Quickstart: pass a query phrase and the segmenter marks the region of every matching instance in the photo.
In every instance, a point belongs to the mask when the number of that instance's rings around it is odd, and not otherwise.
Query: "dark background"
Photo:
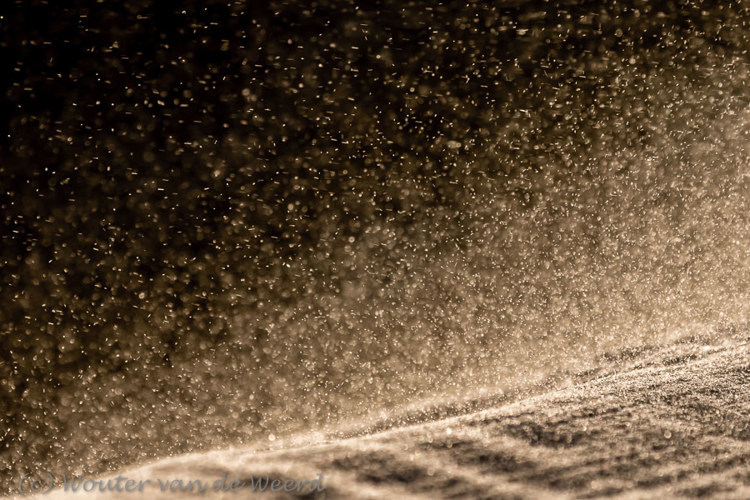
[[[740,320],[747,275],[746,197],[747,11],[741,2],[328,2],[50,2],[23,0],[0,6],[0,184],[0,425],[2,477],[15,477],[29,468],[99,471],[153,456],[264,439],[268,434],[303,429],[467,387],[491,386],[510,372],[610,346],[656,339],[676,327]]]

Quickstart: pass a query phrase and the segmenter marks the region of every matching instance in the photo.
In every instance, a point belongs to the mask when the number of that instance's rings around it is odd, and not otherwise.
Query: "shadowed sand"
[[[142,493],[67,493],[54,491],[40,498],[326,498],[706,498],[750,498],[750,348],[745,339],[688,340],[663,348],[646,348],[606,357],[598,369],[574,376],[568,387],[466,415],[354,437],[319,437],[288,448],[270,451],[235,449],[177,457],[121,472],[124,477],[136,479],[201,479],[208,487],[204,493],[161,493],[158,484],[147,484]],[[309,491],[308,482],[297,493],[253,493],[248,484],[239,492],[214,492],[211,485],[226,472],[228,485],[232,480],[266,476],[283,480],[313,480],[321,472],[324,491]]]

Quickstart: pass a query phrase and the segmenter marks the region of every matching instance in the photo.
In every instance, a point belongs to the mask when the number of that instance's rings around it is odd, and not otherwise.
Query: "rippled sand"
[[[735,336],[731,339],[688,339],[664,348],[646,347],[605,356],[597,369],[572,376],[567,387],[466,415],[364,435],[302,437],[275,450],[237,449],[181,456],[121,472],[122,477],[153,481],[140,492],[71,494],[55,490],[42,498],[73,498],[84,494],[86,498],[196,498],[198,493],[161,492],[156,479],[201,480],[207,488],[200,496],[208,498],[495,498],[750,498],[750,348],[746,338]],[[313,483],[312,493],[307,482],[295,493],[253,493],[247,483],[237,492],[213,491],[216,480],[225,476],[227,488],[231,481],[264,478],[299,481],[316,479],[322,473],[322,484]]]

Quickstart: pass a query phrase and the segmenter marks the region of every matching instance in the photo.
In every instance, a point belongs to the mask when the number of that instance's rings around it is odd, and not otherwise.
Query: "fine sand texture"
[[[611,498],[750,498],[750,348],[745,338],[720,339],[687,339],[667,347],[634,349],[605,357],[597,369],[571,376],[561,389],[508,402],[473,413],[361,435],[329,434],[281,444],[281,450],[235,449],[177,457],[122,471],[119,485],[113,480],[108,485],[116,491],[75,493],[55,489],[39,498],[366,498],[455,498],[478,499]],[[202,481],[206,491],[179,492],[173,480]],[[281,491],[253,492],[250,478],[262,485],[267,475]],[[146,481],[142,491],[124,491],[127,479]],[[170,481],[168,491],[162,492],[157,480]],[[283,486],[297,491],[284,493]]]

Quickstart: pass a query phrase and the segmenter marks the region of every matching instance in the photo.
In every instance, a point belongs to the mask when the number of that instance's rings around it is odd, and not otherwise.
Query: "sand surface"
[[[598,369],[573,376],[565,387],[469,414],[357,436],[327,435],[298,439],[296,443],[277,450],[235,449],[177,457],[122,471],[119,486],[124,491],[127,479],[146,482],[142,491],[70,493],[56,489],[38,498],[332,498],[676,498],[750,498],[750,347],[744,338],[688,340],[667,347],[630,350],[606,357]],[[202,480],[205,491],[197,493],[198,483],[193,483],[193,492],[162,491],[157,480]],[[276,483],[276,488],[296,488],[298,492],[253,492],[248,480],[251,476],[262,483],[266,477],[294,482]],[[236,491],[226,491],[234,480],[245,480],[244,485],[235,483]],[[170,483],[167,489],[180,487],[178,483]]]

